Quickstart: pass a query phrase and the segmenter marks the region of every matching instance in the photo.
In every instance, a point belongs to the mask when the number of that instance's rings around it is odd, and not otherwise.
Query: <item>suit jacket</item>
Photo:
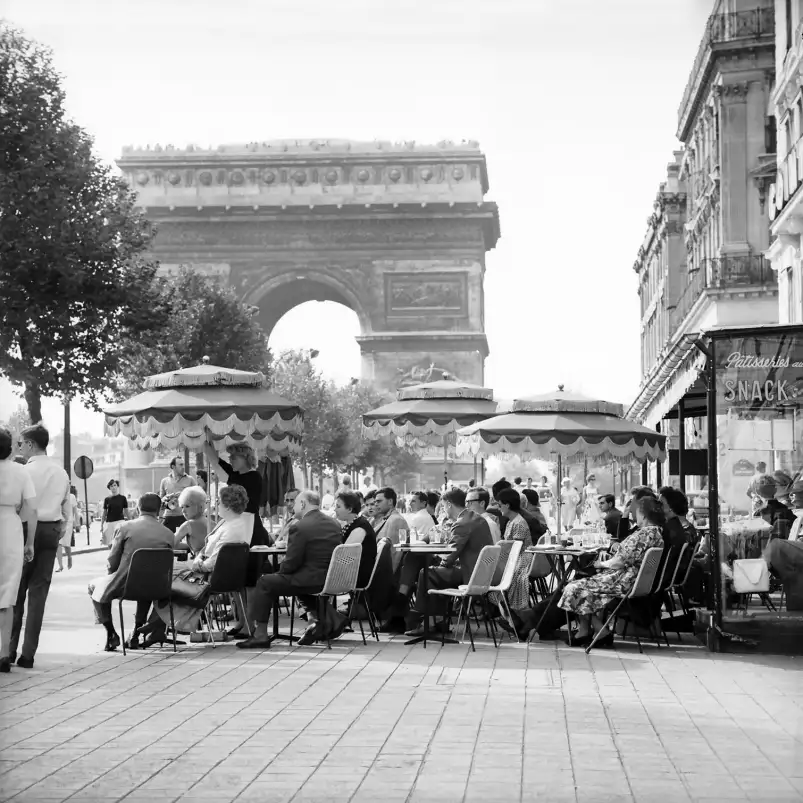
[[[311,510],[299,521],[296,530],[289,541],[286,555],[278,571],[293,587],[302,588],[319,589],[323,587],[334,548],[342,543],[342,530],[337,521],[318,510]]]
[[[108,602],[122,596],[127,578],[132,557],[135,551],[142,548],[174,548],[175,535],[153,516],[143,515],[136,519],[122,523],[112,544],[107,563],[109,574],[113,575],[101,597],[101,602]]]
[[[486,546],[493,546],[493,541],[489,526],[483,517],[469,510],[464,510],[460,515],[452,528],[450,541],[455,547],[455,551],[446,558],[443,565],[447,567],[457,566],[461,570],[463,583],[468,583],[482,548]]]

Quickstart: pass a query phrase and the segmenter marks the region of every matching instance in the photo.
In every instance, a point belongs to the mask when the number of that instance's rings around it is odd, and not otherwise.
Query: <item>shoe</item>
[[[250,637],[245,640],[238,642],[236,646],[241,649],[269,649],[271,646],[271,639],[258,639],[254,637]]]
[[[159,631],[152,633],[145,638],[141,645],[141,649],[146,649],[151,646],[158,643],[161,648],[165,644],[166,638],[166,634],[164,631],[158,632]]]
[[[55,570],[56,573],[61,572],[63,571],[63,567],[60,567],[56,569]]]
[[[116,632],[108,637],[104,650],[108,652],[114,652],[120,646],[121,642],[120,636]]]
[[[10,666],[11,662],[10,662],[9,658],[0,659],[0,673],[10,673]]]
[[[380,626],[380,633],[391,634],[401,634],[405,633],[406,626],[403,620],[399,619],[391,619]]]
[[[143,649],[142,641],[140,643],[139,637],[133,634],[126,642],[126,650],[138,650]]]
[[[244,632],[238,629],[233,632],[227,632],[228,637],[234,640],[244,640],[250,638],[247,632]]]
[[[328,640],[335,640],[344,634],[349,627],[349,619],[344,619],[335,629],[330,636]]]
[[[17,658],[17,654],[16,650],[10,652],[9,657],[9,663],[14,664]]]
[[[420,637],[424,635],[424,628],[422,624],[416,628],[405,631],[403,635],[410,637]]]
[[[591,643],[594,634],[588,633],[582,636],[572,636],[571,641],[567,642],[569,646],[576,647],[584,647]]]
[[[317,622],[308,626],[296,643],[300,646],[308,646],[314,644],[317,640],[316,632],[317,630]]]
[[[20,655],[16,662],[17,666],[22,668],[29,669],[33,668],[34,664],[34,659],[25,657],[24,655]]]

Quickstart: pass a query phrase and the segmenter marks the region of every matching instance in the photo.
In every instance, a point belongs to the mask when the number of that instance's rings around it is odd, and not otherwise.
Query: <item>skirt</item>
[[[107,522],[103,525],[102,536],[102,544],[108,547],[111,547],[116,531],[124,522],[124,520],[119,520],[121,521]]]
[[[8,608],[15,605],[19,588],[23,567],[24,544],[22,523],[14,508],[10,506],[0,506],[0,609]]]

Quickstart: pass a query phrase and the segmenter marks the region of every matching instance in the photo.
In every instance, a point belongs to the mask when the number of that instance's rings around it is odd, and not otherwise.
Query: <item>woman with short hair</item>
[[[602,571],[592,577],[576,580],[567,584],[564,589],[558,606],[576,615],[579,624],[576,634],[572,639],[572,646],[586,646],[597,635],[596,647],[613,646],[613,634],[606,630],[603,618],[605,607],[630,592],[637,577],[647,550],[654,547],[662,548],[664,543],[662,531],[665,523],[665,516],[660,502],[653,496],[644,496],[632,503],[632,510],[636,513],[637,529],[624,540],[615,556],[606,561],[597,561],[594,566]]]
[[[370,577],[377,556],[377,544],[375,532],[371,524],[361,513],[361,504],[357,493],[350,491],[341,491],[336,495],[334,508],[336,517],[342,524],[343,536],[343,543],[358,543],[362,545],[362,550],[357,582],[357,587],[365,587]]]
[[[127,498],[120,493],[119,481],[111,478],[106,485],[111,494],[104,499],[101,519],[102,544],[110,548],[119,524],[128,519],[128,505]]]
[[[177,529],[175,538],[176,548],[180,549],[182,544],[186,545],[189,551],[193,556],[202,550],[208,534],[206,518],[204,514],[207,500],[206,493],[198,486],[192,486],[182,490],[178,499],[178,504],[186,521]]]

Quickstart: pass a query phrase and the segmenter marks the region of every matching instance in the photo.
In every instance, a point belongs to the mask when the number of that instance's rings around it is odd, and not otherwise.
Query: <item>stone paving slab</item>
[[[803,800],[803,662],[796,658],[713,655],[690,642],[668,649],[627,644],[589,656],[562,644],[504,645],[497,650],[483,638],[474,654],[466,645],[405,646],[398,637],[362,645],[359,636],[347,635],[331,649],[278,646],[266,652],[239,652],[233,644],[197,645],[123,654],[99,652],[103,632],[92,626],[85,582],[102,571],[101,557],[86,555],[53,583],[42,644],[34,669],[0,676],[0,802],[71,801],[182,801],[397,803],[527,801],[598,803],[609,801],[770,801],[780,803]]]

